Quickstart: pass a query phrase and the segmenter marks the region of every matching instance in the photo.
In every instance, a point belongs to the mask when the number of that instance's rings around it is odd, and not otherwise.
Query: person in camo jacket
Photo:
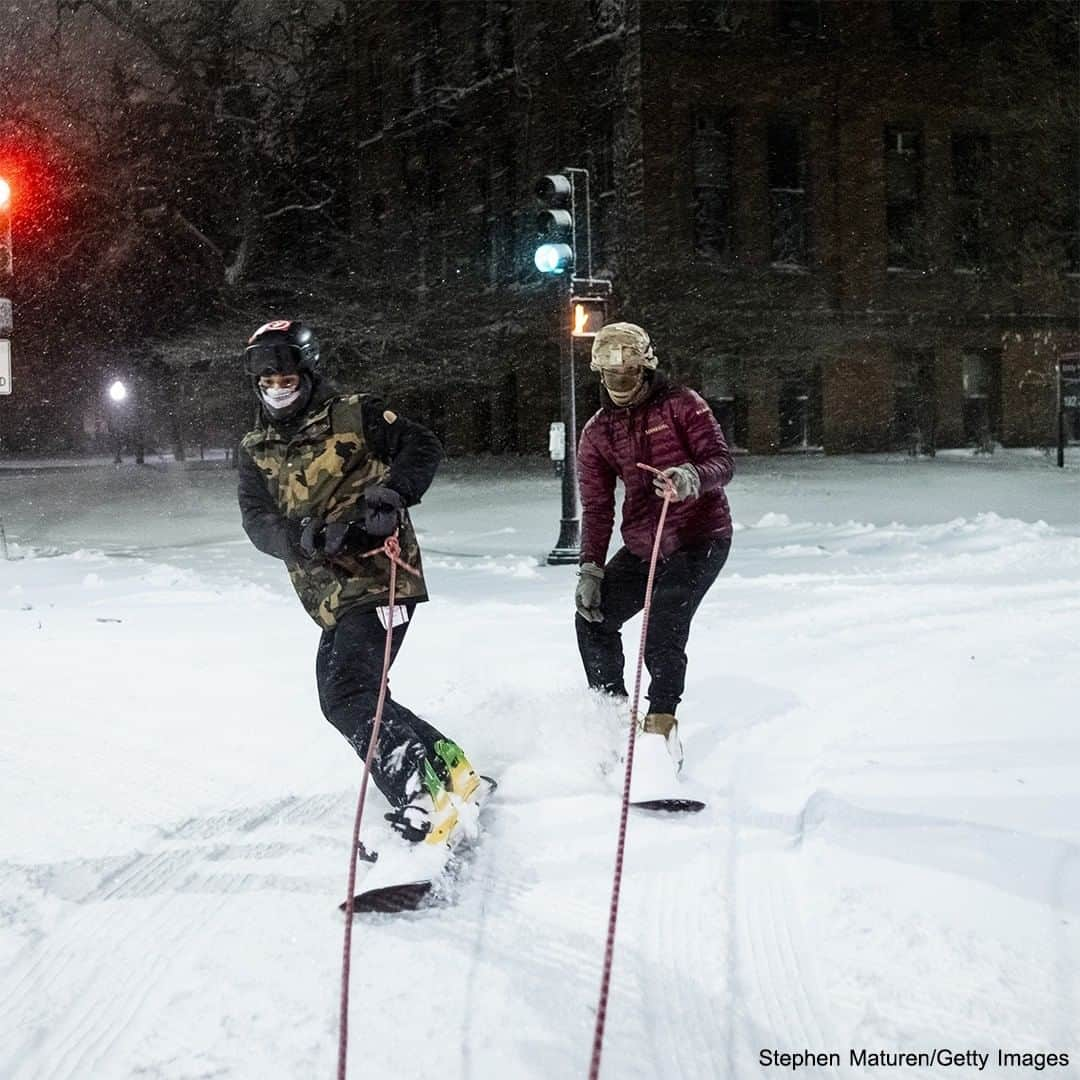
[[[733,527],[724,488],[733,476],[733,460],[720,427],[706,401],[691,389],[672,385],[657,369],[657,357],[648,334],[638,325],[620,322],[604,326],[593,339],[591,369],[600,374],[604,404],[582,429],[578,453],[582,522],[580,568],[575,600],[578,646],[590,688],[621,698],[626,697],[621,626],[643,608],[649,564],[665,488],[664,479],[637,466],[640,462],[657,468],[676,490],[666,518],[657,566],[644,661],[650,676],[648,712],[641,722],[640,735],[663,737],[677,772],[684,757],[675,714],[683,693],[687,666],[686,648],[692,617],[728,558]],[[614,520],[616,482],[624,485],[621,532],[624,545],[606,562]]]
[[[240,442],[238,494],[243,526],[256,548],[283,561],[302,604],[322,630],[315,662],[321,710],[363,759],[366,754],[377,704],[387,628],[390,561],[385,554],[368,555],[396,532],[403,560],[420,573],[398,569],[391,663],[401,647],[418,603],[427,600],[419,547],[407,508],[418,503],[431,483],[443,455],[440,441],[427,429],[389,410],[376,395],[341,392],[319,373],[319,344],[312,330],[298,320],[276,320],[259,327],[248,341],[244,363],[259,405],[258,423]],[[393,808],[386,816],[396,830],[412,841],[444,842],[457,823],[457,805],[475,792],[479,779],[459,747],[387,693],[372,771],[375,782]]]

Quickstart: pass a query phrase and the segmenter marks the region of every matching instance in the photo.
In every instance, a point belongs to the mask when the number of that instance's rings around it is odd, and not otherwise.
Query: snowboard
[[[682,785],[662,735],[644,734],[636,736],[630,795],[630,805],[638,809],[670,813],[690,813],[699,812],[705,808],[706,803],[693,797],[691,793],[680,790]]]
[[[494,779],[481,775],[481,783],[474,796],[459,809],[461,820],[451,836],[451,843],[433,844],[421,842],[412,843],[402,839],[375,852],[361,851],[360,857],[372,865],[353,900],[353,912],[398,913],[417,910],[428,898],[447,872],[458,848],[474,843],[477,837],[480,811],[498,785]],[[339,911],[346,912],[348,901],[339,904]]]

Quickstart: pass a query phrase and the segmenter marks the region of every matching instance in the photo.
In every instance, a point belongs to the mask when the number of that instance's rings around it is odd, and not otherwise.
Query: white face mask
[[[270,410],[278,411],[287,408],[298,400],[302,389],[298,386],[293,389],[270,387],[260,388],[260,393],[264,402]]]

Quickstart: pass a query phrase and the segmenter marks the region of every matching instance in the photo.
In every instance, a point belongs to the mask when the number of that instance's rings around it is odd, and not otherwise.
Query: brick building
[[[616,316],[644,323],[675,372],[705,393],[736,444],[753,452],[1049,443],[1055,432],[1054,366],[1058,355],[1080,351],[1080,187],[1076,5],[1067,0],[1015,4],[972,0],[691,0],[546,0],[542,3],[408,1],[361,4],[350,12],[360,130],[353,230],[363,256],[357,270],[387,328],[380,355],[397,360],[401,396],[457,449],[543,452],[548,424],[559,412],[557,316],[550,287],[531,266],[536,177],[571,164],[591,170],[595,266],[615,284]],[[578,422],[592,410],[597,391],[582,361]]]

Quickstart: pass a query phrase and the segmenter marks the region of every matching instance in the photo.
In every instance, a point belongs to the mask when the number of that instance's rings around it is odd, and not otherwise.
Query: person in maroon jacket
[[[672,385],[657,369],[657,358],[648,334],[636,324],[614,323],[601,328],[593,341],[591,369],[600,372],[605,404],[584,426],[579,443],[579,478],[582,507],[582,539],[578,585],[575,600],[578,644],[590,688],[621,698],[626,697],[621,626],[643,608],[650,558],[665,488],[662,478],[637,467],[640,462],[660,470],[675,489],[661,540],[644,659],[650,676],[648,712],[640,730],[664,737],[677,771],[683,757],[675,713],[684,689],[690,623],[702,599],[724,566],[731,545],[732,523],[724,488],[733,476],[733,460],[720,427],[706,401],[691,389]],[[616,481],[624,485],[621,532],[624,545],[605,563],[614,521]]]

